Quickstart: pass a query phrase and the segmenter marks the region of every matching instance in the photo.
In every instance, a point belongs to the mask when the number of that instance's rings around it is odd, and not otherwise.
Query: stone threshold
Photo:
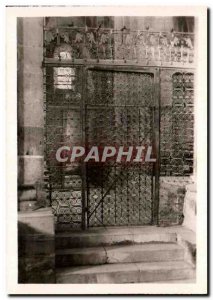
[[[117,235],[128,234],[133,235],[140,234],[144,235],[151,234],[167,234],[165,233],[172,234],[176,234],[182,237],[183,239],[188,241],[193,244],[196,244],[196,237],[195,233],[191,230],[183,226],[172,226],[168,227],[150,226],[127,226],[119,227],[115,226],[117,227],[97,227],[89,228],[85,230],[81,230],[77,231],[76,230],[58,231],[56,232],[57,236],[63,237],[70,236],[86,236],[91,235],[89,236],[98,235]]]

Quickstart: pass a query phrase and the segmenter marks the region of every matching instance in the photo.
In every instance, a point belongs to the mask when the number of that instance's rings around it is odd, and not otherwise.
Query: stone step
[[[192,278],[190,279],[180,279],[176,280],[162,281],[152,282],[153,284],[156,283],[170,283],[168,284],[172,283],[170,284],[179,283],[184,283],[182,284],[191,283],[196,283],[196,278]]]
[[[69,268],[61,269],[57,269],[56,278],[56,283],[125,283],[153,282],[163,281],[192,279],[195,277],[195,271],[192,266],[185,262],[181,261],[168,261],[166,262],[154,262],[132,263],[112,264],[108,264],[96,266],[81,266]]]
[[[108,228],[90,229],[85,232],[84,231],[76,232],[60,232],[56,234],[56,248],[59,249],[77,248],[90,247],[95,247],[111,245],[128,245],[135,244],[157,242],[164,243],[175,243],[177,240],[177,236],[176,232],[169,229],[161,228],[154,226],[143,226],[145,227],[123,228],[120,227],[116,228]]]
[[[184,249],[180,246],[176,244],[168,243],[154,243],[148,244],[143,244],[126,246],[122,245],[112,246],[84,248],[64,249],[60,249],[56,251],[56,266],[59,267],[91,265],[108,264],[138,262],[163,261],[180,260],[184,260]]]

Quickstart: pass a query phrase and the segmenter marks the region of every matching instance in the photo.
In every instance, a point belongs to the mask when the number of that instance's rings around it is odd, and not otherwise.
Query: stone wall
[[[17,23],[17,56],[18,64],[17,72],[18,88],[17,92],[18,98],[18,184],[19,190],[18,194],[19,206],[19,210],[25,210],[32,209],[36,205],[43,205],[44,199],[41,190],[43,179],[43,164],[44,146],[43,142],[44,124],[43,97],[43,75],[42,71],[43,51],[43,18],[18,18]]]
[[[18,206],[19,210],[18,217],[18,283],[55,283],[55,265],[54,222],[52,209],[48,208],[38,208],[46,205],[45,196],[43,188],[44,158],[44,120],[43,97],[43,74],[42,70],[43,52],[43,18],[18,18],[17,23],[17,48],[18,58],[17,73],[18,89],[17,91],[18,97],[17,101],[18,105]]]

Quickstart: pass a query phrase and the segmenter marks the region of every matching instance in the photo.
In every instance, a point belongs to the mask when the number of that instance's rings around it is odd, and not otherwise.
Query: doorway
[[[134,68],[111,68],[109,67],[104,69],[100,68],[90,68],[87,72],[87,94],[85,106],[85,137],[86,145],[92,146],[97,144],[102,146],[109,145],[117,147],[122,146],[126,147],[131,146],[152,145],[156,151],[156,129],[155,118],[156,112],[155,73],[152,69],[134,70]],[[87,164],[86,169],[87,227],[102,226],[148,225],[153,224],[156,217],[154,209],[156,178],[155,163],[148,162],[123,164],[112,161],[104,164]]]
[[[159,82],[158,69],[118,66],[70,66],[63,67],[51,66],[46,68],[46,165],[48,176],[47,180],[49,196],[54,213],[57,226],[67,228],[80,228],[114,226],[148,225],[157,224],[158,211],[159,170],[158,166],[159,138],[159,105],[158,88]],[[81,161],[73,164],[69,161],[64,164],[59,163],[54,159],[57,148],[62,145],[80,145],[87,147],[97,146],[101,147],[108,146],[121,147],[152,145],[157,162],[132,163],[126,164],[110,161],[106,163],[85,163]]]

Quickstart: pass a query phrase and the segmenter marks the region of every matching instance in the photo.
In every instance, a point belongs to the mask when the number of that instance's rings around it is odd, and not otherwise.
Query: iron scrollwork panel
[[[190,70],[161,70],[161,115],[160,130],[161,134],[160,145],[160,168],[161,172],[160,185],[160,224],[164,224],[169,225],[173,224],[177,225],[183,223],[183,209],[185,190],[185,186],[190,180],[190,176],[193,172],[194,154],[193,156],[194,140],[194,73]]]
[[[69,160],[65,163],[58,162],[56,158],[56,151],[62,146],[79,145],[82,141],[82,102],[81,68],[75,67],[45,67],[45,104],[46,116],[45,125],[46,131],[45,135],[46,143],[45,159],[46,167],[47,187],[48,197],[54,213],[56,225],[59,226],[67,225],[71,228],[80,228],[82,224],[82,179],[81,166],[79,163],[71,164]]]
[[[153,74],[149,73],[142,73],[92,70],[88,71],[87,82],[86,125],[86,144],[90,147],[94,145],[108,145],[117,147],[122,146],[142,145],[153,142],[153,107],[154,101],[153,90],[154,92]],[[87,164],[87,171],[88,226],[139,225],[152,224],[152,212],[153,198],[152,194],[153,178],[153,163],[148,163],[132,164],[126,165],[115,161],[102,164]]]
[[[54,57],[60,61],[65,59],[76,60],[81,59],[88,60],[92,59],[98,62],[101,60],[110,61],[117,60],[130,61],[143,64],[172,66],[177,65],[185,65],[192,66],[195,61],[195,55],[194,46],[195,42],[194,33],[190,32],[175,32],[174,30],[162,32],[155,32],[149,29],[148,26],[146,30],[130,29],[124,28],[121,30],[116,30],[112,28],[99,28],[79,27],[71,28],[60,26],[54,28],[46,26],[44,30],[44,37],[45,55],[48,59]]]

